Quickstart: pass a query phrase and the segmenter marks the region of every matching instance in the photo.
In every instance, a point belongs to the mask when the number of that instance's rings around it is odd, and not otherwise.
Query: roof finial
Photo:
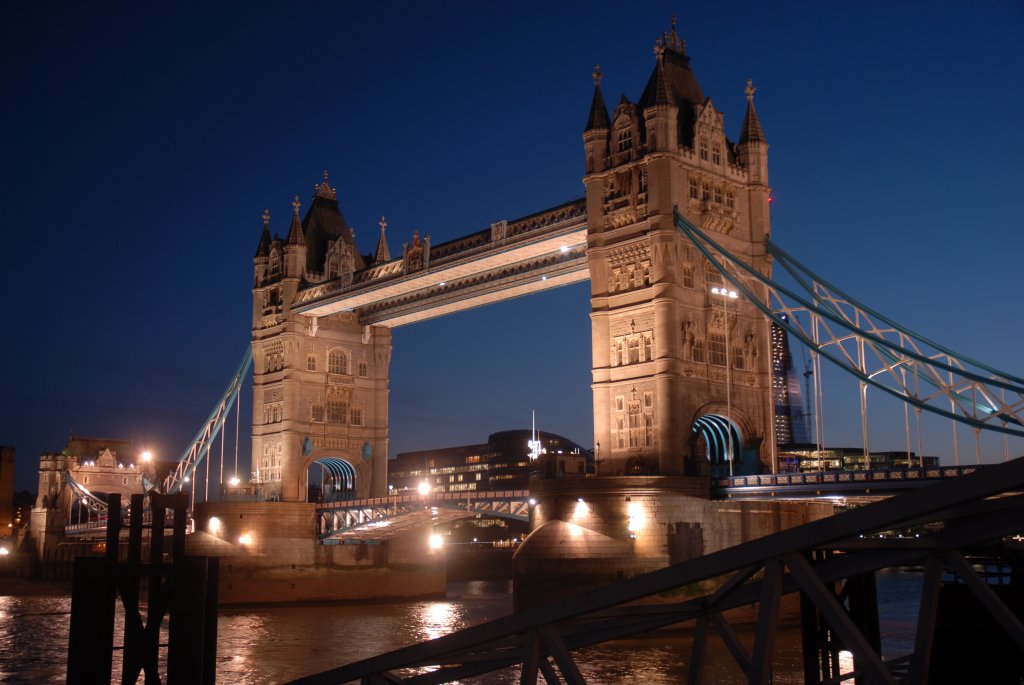
[[[595,64],[594,69],[592,75],[595,85],[599,87],[603,78],[603,75],[599,64]]]
[[[295,195],[292,204],[294,212],[294,217],[298,217],[301,204],[298,195]]]
[[[329,175],[327,170],[324,170],[323,175],[323,184],[315,184],[315,195],[322,198],[336,200],[337,198],[337,191],[329,185]]]
[[[269,209],[265,209],[262,215],[263,225],[265,229],[269,230],[269,225],[271,216],[270,215]]]
[[[748,78],[745,90],[746,98],[747,96],[748,101],[752,101],[754,94],[756,90],[752,83],[752,79]]]
[[[671,32],[663,32],[663,44],[665,48],[677,51],[681,53],[685,54],[685,41],[680,38],[677,29],[677,17],[674,12],[671,18]]]
[[[379,221],[379,224],[382,235],[384,233],[387,226],[386,218],[382,215]]]
[[[660,63],[663,59],[665,48],[664,44],[662,43],[661,39],[657,39],[654,48],[654,53]]]

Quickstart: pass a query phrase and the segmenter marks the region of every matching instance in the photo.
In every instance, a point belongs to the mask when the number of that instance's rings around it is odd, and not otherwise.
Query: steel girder
[[[798,286],[790,288],[769,277],[722,248],[717,242],[676,213],[674,222],[708,261],[769,319],[810,348],[816,366],[822,356],[859,380],[863,389],[870,385],[919,409],[942,416],[977,429],[1024,437],[1024,379],[995,369],[911,331],[866,306],[824,280],[768,240],[766,246],[768,255],[794,279]]]
[[[162,491],[167,494],[172,494],[180,491],[186,478],[191,478],[196,468],[207,455],[214,441],[220,432],[229,413],[237,399],[245,377],[252,364],[252,349],[251,344],[246,350],[233,377],[205,423],[179,458],[175,467],[163,481]]]

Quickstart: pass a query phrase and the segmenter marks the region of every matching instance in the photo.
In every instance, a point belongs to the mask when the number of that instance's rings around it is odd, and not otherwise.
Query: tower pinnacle
[[[756,90],[752,83],[752,79],[748,79],[745,90],[747,101],[747,108],[743,123],[739,140],[740,144],[757,141],[758,142],[767,142],[754,106],[753,97]]]
[[[382,215],[379,222],[380,231],[380,235],[376,252],[374,263],[383,263],[391,260],[390,253],[385,234],[387,223],[385,217]]]
[[[299,216],[299,212],[301,205],[298,195],[295,195],[292,202],[293,210],[293,216],[287,240],[288,245],[305,245],[305,240]]]

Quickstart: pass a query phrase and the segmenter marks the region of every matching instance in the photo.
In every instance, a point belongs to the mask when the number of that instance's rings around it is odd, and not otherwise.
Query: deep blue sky
[[[274,229],[284,234],[294,193],[305,202],[326,167],[363,252],[374,249],[377,217],[387,215],[393,252],[417,229],[439,242],[582,195],[582,131],[592,92],[591,70],[600,62],[610,108],[622,92],[637,100],[654,63],[652,44],[676,10],[696,74],[735,138],[743,115],[745,80],[754,78],[757,106],[770,146],[774,237],[789,251],[864,301],[908,326],[999,368],[1020,374],[1022,228],[1024,10],[1019,2],[878,2],[643,3],[640,9],[604,2],[278,3],[266,10],[249,3],[3,3],[0,7],[0,136],[0,219],[7,247],[0,278],[7,301],[0,346],[6,368],[0,402],[0,442],[18,448],[18,487],[34,488],[38,453],[62,448],[69,427],[81,435],[132,436],[166,456],[180,451],[207,415],[249,341],[252,264],[263,207],[271,208]],[[391,452],[482,441],[490,431],[526,426],[535,407],[543,428],[591,444],[588,291],[586,284],[395,330],[391,379]],[[859,421],[838,399],[827,417],[829,443],[859,444]],[[902,409],[899,413],[899,431],[873,433],[872,448],[902,447]],[[926,443],[926,453],[950,454],[939,439]]]

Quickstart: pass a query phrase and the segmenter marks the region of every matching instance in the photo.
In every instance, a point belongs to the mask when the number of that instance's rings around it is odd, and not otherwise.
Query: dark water
[[[500,580],[450,583],[446,600],[436,601],[337,605],[294,606],[223,611],[219,617],[218,683],[256,685],[279,683],[452,632],[508,613],[511,608],[511,584]],[[66,596],[0,596],[0,683],[41,685],[64,683],[70,598]],[[654,685],[685,682],[690,639],[685,632],[597,646],[580,652],[576,658],[588,682]],[[883,638],[883,657],[890,658],[908,652],[912,645],[921,577],[918,573],[889,571],[879,574],[879,591]],[[784,627],[778,633],[773,683],[802,683],[798,629]],[[711,637],[708,644],[708,683],[742,683],[740,672],[718,638]],[[516,672],[486,675],[471,683],[518,683]],[[749,647],[753,636],[745,635]]]

